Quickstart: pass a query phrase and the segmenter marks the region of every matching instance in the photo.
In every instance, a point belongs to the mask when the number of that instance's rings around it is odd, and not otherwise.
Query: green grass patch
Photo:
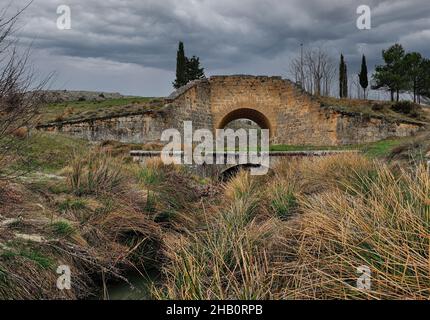
[[[313,151],[324,150],[335,151],[350,150],[354,150],[358,147],[353,145],[341,146],[316,146],[284,145],[271,145],[270,147],[270,151],[280,152],[285,151]]]
[[[58,204],[58,209],[61,211],[65,211],[74,210],[76,211],[86,209],[87,205],[86,201],[83,199],[71,199],[69,198]]]
[[[61,179],[53,178],[49,175],[44,176],[36,174],[30,174],[22,178],[23,183],[27,186],[27,188],[33,192],[39,192],[44,193],[48,192],[56,195],[64,194],[69,192],[69,187],[68,187],[65,179]]]
[[[270,146],[270,151],[280,152],[284,151],[288,151],[292,152],[297,151],[316,151],[320,150],[329,151],[340,151],[357,150],[362,152],[366,155],[372,158],[378,158],[387,156],[396,148],[407,142],[412,140],[414,137],[407,137],[403,138],[391,138],[375,142],[370,143],[350,145],[336,146],[309,146],[287,145],[274,145]]]
[[[297,200],[293,192],[289,191],[285,192],[284,190],[275,190],[275,196],[272,200],[270,205],[275,214],[281,219],[285,220],[291,217],[293,211],[297,206]]]
[[[20,160],[13,164],[11,169],[23,171],[41,171],[47,173],[53,173],[69,164],[71,155],[75,151],[85,151],[89,150],[89,142],[81,139],[56,133],[45,133],[35,132],[32,136],[25,140],[16,142],[20,147],[17,155],[15,156]]]
[[[385,140],[379,141],[374,143],[363,145],[362,145],[360,149],[368,156],[372,158],[379,158],[388,156],[393,150],[404,143],[408,139],[387,139]]]
[[[78,116],[78,115],[90,117],[96,117],[102,115],[106,112],[117,113],[124,111],[121,107],[144,104],[157,99],[150,97],[130,97],[128,98],[109,99],[98,101],[75,101],[49,104],[40,110],[41,117],[40,122],[43,123],[55,121],[61,121]]]
[[[12,259],[16,257],[22,257],[32,261],[42,268],[45,269],[50,269],[53,267],[54,263],[51,258],[48,257],[43,254],[39,251],[34,249],[29,249],[21,248],[17,251],[7,250],[3,252],[0,256],[3,258],[8,259]]]
[[[75,230],[72,225],[65,221],[60,221],[52,223],[51,227],[53,231],[57,236],[61,236],[66,237],[71,235],[75,233]]]
[[[140,170],[139,171],[137,175],[138,180],[146,186],[152,186],[159,185],[163,180],[163,174],[161,170],[158,170],[151,167],[145,167]]]
[[[157,200],[156,196],[153,191],[148,191],[147,200],[145,204],[144,210],[149,213],[155,213],[157,209]]]

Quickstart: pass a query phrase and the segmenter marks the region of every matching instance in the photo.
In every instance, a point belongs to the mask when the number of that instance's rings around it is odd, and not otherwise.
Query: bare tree
[[[310,49],[306,50],[301,54],[304,56],[297,57],[292,60],[290,66],[290,71],[296,82],[300,83],[305,90],[316,95],[323,95],[327,96],[331,94],[331,89],[334,79],[336,71],[335,65],[327,53],[321,47],[316,49]]]
[[[324,88],[323,95],[326,96],[331,96],[332,94],[332,85],[334,81],[336,75],[337,69],[334,63],[333,63],[330,58],[329,60],[325,65],[323,69],[323,74]]]
[[[292,60],[290,64],[290,72],[295,82],[303,87],[304,85],[304,76],[302,72],[303,70],[303,66],[302,66],[300,58],[296,58]]]
[[[19,50],[18,40],[13,37],[16,24],[20,15],[29,4],[12,17],[7,17],[7,10],[3,9],[0,13],[0,168],[4,169],[6,165],[17,159],[23,138],[25,138],[22,133],[28,132],[32,125],[33,120],[41,105],[42,101],[40,91],[46,84],[50,77],[38,81],[32,68],[29,62],[30,49],[23,50]],[[9,176],[2,172],[0,177]],[[16,137],[20,136],[21,140]]]
[[[352,99],[366,99],[366,97],[362,88],[361,87],[359,79],[356,74],[353,74],[348,77],[349,89],[348,87],[349,98]]]

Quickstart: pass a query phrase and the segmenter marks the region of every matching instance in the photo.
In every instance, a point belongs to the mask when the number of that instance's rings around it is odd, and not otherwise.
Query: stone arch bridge
[[[193,121],[193,129],[218,129],[223,128],[232,121],[244,118],[252,120],[262,128],[269,129],[272,144],[308,145],[325,146],[353,144],[377,141],[392,136],[408,136],[419,130],[421,125],[415,123],[392,121],[379,117],[364,116],[360,114],[343,112],[325,106],[315,97],[306,93],[292,82],[278,77],[236,75],[234,76],[213,76],[209,78],[192,82],[178,90],[164,100],[164,105],[135,112],[131,109],[127,112],[86,119],[77,119],[40,125],[39,129],[60,131],[95,141],[114,140],[130,143],[154,143],[159,142],[163,130],[171,128],[182,129],[184,121]]]

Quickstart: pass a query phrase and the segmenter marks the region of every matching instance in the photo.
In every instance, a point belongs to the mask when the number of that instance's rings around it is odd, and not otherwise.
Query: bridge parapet
[[[245,154],[251,159],[252,154],[259,156],[262,156],[261,152],[248,152],[230,151],[222,152],[210,152],[208,155],[213,157],[213,164],[204,163],[203,165],[191,164],[184,165],[192,172],[201,176],[208,177],[219,177],[223,179],[225,173],[230,176],[234,168],[243,168],[258,167],[262,165],[258,162],[250,161],[240,162],[241,157]],[[313,157],[321,157],[340,154],[351,153],[359,153],[359,150],[307,150],[302,151],[279,151],[267,152],[269,157],[269,169],[275,164],[283,159],[288,158],[292,159],[296,158]],[[160,158],[161,160],[162,151],[131,150],[130,155],[135,163],[136,161],[144,166],[148,160]],[[183,164],[185,154],[183,151],[169,152],[169,156],[177,156]],[[234,157],[235,162],[228,161],[228,157]],[[217,161],[220,157],[223,160],[221,164],[217,164]]]
[[[306,150],[302,151],[272,151],[268,152],[270,157],[313,157],[334,155],[338,154],[353,153],[359,153],[359,150],[311,150],[307,151]],[[130,155],[133,159],[137,161],[141,158],[150,158],[161,157],[162,151],[131,150]],[[224,155],[226,157],[229,155],[233,155],[237,158],[245,153],[247,154],[251,152],[245,152],[235,151],[227,151],[223,152],[221,151],[219,152],[215,152],[209,153],[215,158],[220,155]],[[183,157],[185,152],[181,151],[178,151],[176,152],[170,152],[169,155],[175,155]],[[258,152],[259,156],[262,152]]]

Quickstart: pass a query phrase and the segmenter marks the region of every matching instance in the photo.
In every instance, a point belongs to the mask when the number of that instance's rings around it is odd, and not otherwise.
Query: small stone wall
[[[336,129],[339,145],[367,143],[382,140],[391,137],[405,137],[413,135],[419,131],[421,127],[415,124],[392,122],[383,119],[371,118],[364,116],[360,116],[350,117],[352,116],[337,115],[337,127]]]
[[[38,128],[49,131],[59,132],[86,139],[90,141],[106,141],[111,140],[126,143],[137,143],[141,144],[152,143],[159,143],[162,131],[167,127],[167,122],[163,114],[148,115],[146,114],[128,116],[116,117],[83,121],[82,122],[66,123],[43,127]]]

